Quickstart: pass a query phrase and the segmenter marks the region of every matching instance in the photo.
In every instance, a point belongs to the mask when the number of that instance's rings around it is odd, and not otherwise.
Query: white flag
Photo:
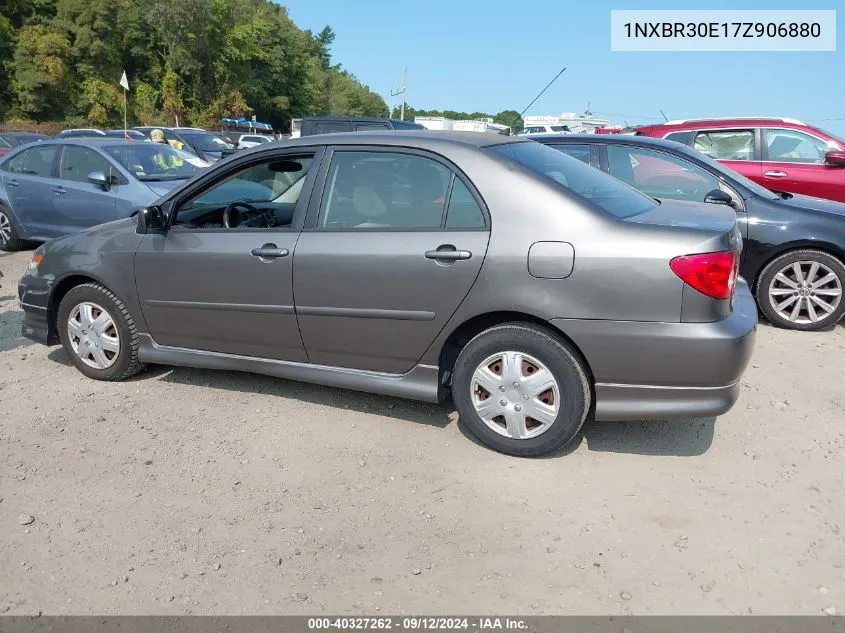
[[[125,70],[124,70],[121,77],[119,84],[120,85],[126,90],[129,90],[129,85],[127,76]]]

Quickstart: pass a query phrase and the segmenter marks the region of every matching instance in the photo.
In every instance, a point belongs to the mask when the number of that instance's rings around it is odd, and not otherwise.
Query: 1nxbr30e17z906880
[[[243,370],[314,383],[435,402],[452,396],[463,424],[486,446],[512,455],[531,456],[549,453],[572,441],[586,419],[616,420],[720,415],[734,404],[753,346],[757,315],[752,296],[733,264],[742,245],[733,211],[700,204],[659,202],[577,160],[526,139],[483,134],[392,131],[315,136],[246,150],[168,194],[134,220],[109,223],[41,246],[19,286],[24,335],[49,345],[61,342],[79,371],[94,379],[117,380],[139,371],[147,363]],[[250,183],[251,199],[233,198],[233,181]]]

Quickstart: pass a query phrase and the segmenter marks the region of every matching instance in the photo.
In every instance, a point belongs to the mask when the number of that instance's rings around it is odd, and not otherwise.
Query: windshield
[[[183,139],[188,143],[202,151],[220,151],[230,149],[230,146],[220,138],[209,133],[195,132],[179,132]]]
[[[107,147],[106,151],[139,180],[146,182],[187,179],[199,174],[209,164],[192,155],[181,151],[162,143],[138,143]]]
[[[841,149],[845,150],[845,141],[839,136],[831,133],[827,131],[820,128],[816,128],[825,135],[829,137],[838,143]]]
[[[627,218],[640,214],[657,206],[656,201],[609,175],[561,152],[542,144],[534,142],[518,142],[495,146],[489,149],[515,161],[533,172],[551,180],[570,192],[618,218]]]

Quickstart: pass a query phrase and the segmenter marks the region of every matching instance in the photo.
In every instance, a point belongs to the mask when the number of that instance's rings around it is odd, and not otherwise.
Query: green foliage
[[[14,115],[34,123],[84,118],[88,125],[108,126],[123,124],[123,93],[117,82],[125,69],[130,82],[128,101],[131,124],[179,124],[213,126],[221,116],[247,116],[252,114],[285,130],[291,118],[319,114],[383,115],[388,110],[382,98],[332,61],[331,48],[336,34],[328,25],[316,34],[295,27],[285,8],[269,0],[0,0],[0,119]]]

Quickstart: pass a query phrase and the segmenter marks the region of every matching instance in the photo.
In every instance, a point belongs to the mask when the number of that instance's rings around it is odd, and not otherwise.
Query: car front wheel
[[[106,381],[119,381],[131,376],[144,368],[138,359],[138,338],[134,321],[124,305],[111,291],[98,283],[86,283],[71,289],[64,297],[59,306],[57,318],[58,331],[62,345],[79,371],[90,378]]]
[[[765,267],[760,276],[757,291],[757,300],[761,310],[772,324],[783,328],[806,331],[814,331],[836,324],[845,314],[845,302],[842,295],[845,284],[845,265],[838,259],[822,251],[803,249],[786,253],[776,258]]]
[[[487,446],[500,452],[516,456],[529,457],[547,454],[563,447],[574,439],[585,421],[591,405],[591,393],[586,372],[576,355],[565,343],[540,328],[528,325],[513,323],[493,327],[479,334],[464,347],[455,364],[452,388],[453,398],[461,419],[472,434]]]

